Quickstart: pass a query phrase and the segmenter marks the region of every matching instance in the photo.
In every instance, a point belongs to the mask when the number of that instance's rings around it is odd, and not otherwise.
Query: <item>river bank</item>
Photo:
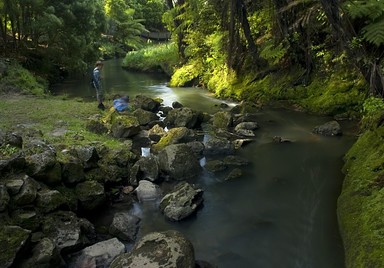
[[[381,148],[382,130],[382,125],[375,125],[378,127],[366,132],[370,134],[360,136],[361,141],[357,147],[353,147],[350,154],[346,157],[347,163],[344,170],[347,175],[343,192],[340,198],[339,217],[341,224],[341,231],[343,235],[344,245],[346,249],[346,259],[347,267],[362,267],[353,264],[357,257],[360,262],[368,261],[377,264],[381,262],[379,250],[383,248],[377,236],[380,235],[380,224],[376,221],[371,221],[372,218],[379,220],[375,215],[380,206],[375,200],[380,197],[380,190],[382,186],[380,178],[381,169],[379,167],[382,160],[378,155],[375,162],[368,156],[375,155],[375,149]],[[57,98],[42,98],[36,97],[30,98],[26,96],[15,95],[14,97],[3,99],[0,103],[0,108],[4,116],[1,120],[1,127],[14,126],[15,121],[21,124],[35,125],[50,133],[59,133],[64,130],[68,131],[66,135],[55,137],[53,134],[51,139],[62,142],[68,145],[73,144],[86,143],[92,140],[99,139],[101,137],[83,131],[84,127],[84,121],[88,115],[93,113],[98,112],[93,103],[84,102],[80,99],[76,100],[66,100],[61,97]],[[349,185],[360,185],[361,173],[360,169],[361,165],[366,165],[374,163],[371,169],[374,172],[365,174],[366,182],[361,187],[353,188],[352,195],[349,189]],[[353,213],[353,219],[351,219],[348,209],[350,204],[350,198],[356,196],[356,190],[360,199],[356,199],[356,206],[353,206],[354,211],[359,211],[359,213]],[[363,237],[369,237],[365,234],[371,234],[372,225],[378,231],[374,233],[374,239],[368,241],[360,238]],[[366,257],[367,252],[366,247],[370,247],[374,245],[378,250],[372,255]],[[362,230],[361,223],[358,219],[369,219],[368,221],[362,220],[363,224],[369,228]],[[348,238],[361,231],[360,236],[350,240]],[[67,126],[59,125],[64,122],[70,121]],[[112,146],[120,146],[120,143],[116,143],[112,142]],[[363,157],[358,156],[365,150],[367,150]],[[375,203],[373,207],[370,203],[369,200]],[[357,161],[354,159],[362,159]],[[361,204],[365,204],[363,208]]]

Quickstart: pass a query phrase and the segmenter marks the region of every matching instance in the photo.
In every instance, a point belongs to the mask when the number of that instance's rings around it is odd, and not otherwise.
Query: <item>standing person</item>
[[[96,95],[98,103],[98,108],[102,110],[105,110],[105,105],[104,107],[103,100],[104,96],[102,87],[101,82],[101,71],[103,67],[103,62],[101,61],[97,61],[95,65],[95,67],[93,71],[93,84],[96,90]]]

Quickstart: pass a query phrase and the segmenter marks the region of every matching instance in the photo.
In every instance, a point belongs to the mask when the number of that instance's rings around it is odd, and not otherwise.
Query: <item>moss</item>
[[[340,229],[344,244],[346,255],[346,267],[384,267],[384,219],[382,216],[384,212],[384,192],[383,183],[378,183],[384,175],[384,126],[372,131],[367,131],[362,135],[345,156],[345,160],[344,171],[346,175],[341,195],[338,200],[338,216],[340,225]]]
[[[31,232],[28,230],[23,229],[17,226],[5,226],[0,229],[0,241],[1,245],[0,250],[0,260],[1,264],[5,267],[10,267],[15,257],[15,253],[22,247],[24,242],[26,241],[29,236]]]
[[[160,140],[157,144],[155,144],[152,146],[153,150],[158,151],[162,150],[163,149],[167,146],[171,144],[177,143],[178,141],[186,135],[187,135],[189,130],[188,129],[183,127],[178,127],[180,128],[173,128],[168,131]]]
[[[22,67],[16,62],[8,63],[7,70],[4,76],[0,76],[0,93],[17,93],[37,95],[44,95],[47,91],[48,86],[48,82],[38,77]]]

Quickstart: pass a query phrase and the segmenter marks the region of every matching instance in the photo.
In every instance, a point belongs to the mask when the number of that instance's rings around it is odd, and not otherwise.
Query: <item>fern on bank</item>
[[[359,0],[357,1],[350,1],[346,3],[346,9],[347,11],[353,19],[364,19],[366,24],[361,30],[363,39],[377,46],[384,44],[384,0],[373,0],[363,1]]]

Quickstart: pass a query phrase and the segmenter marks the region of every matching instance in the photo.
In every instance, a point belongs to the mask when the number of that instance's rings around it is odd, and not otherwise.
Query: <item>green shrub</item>
[[[151,72],[163,72],[169,75],[173,74],[173,71],[179,60],[176,45],[172,43],[162,44],[152,45],[140,50],[128,52],[125,57],[122,64],[123,67],[131,70]]]
[[[27,70],[17,63],[14,62],[7,65],[4,75],[0,77],[0,93],[16,93],[36,95],[44,95],[47,91],[47,82],[43,79],[38,77]]]

